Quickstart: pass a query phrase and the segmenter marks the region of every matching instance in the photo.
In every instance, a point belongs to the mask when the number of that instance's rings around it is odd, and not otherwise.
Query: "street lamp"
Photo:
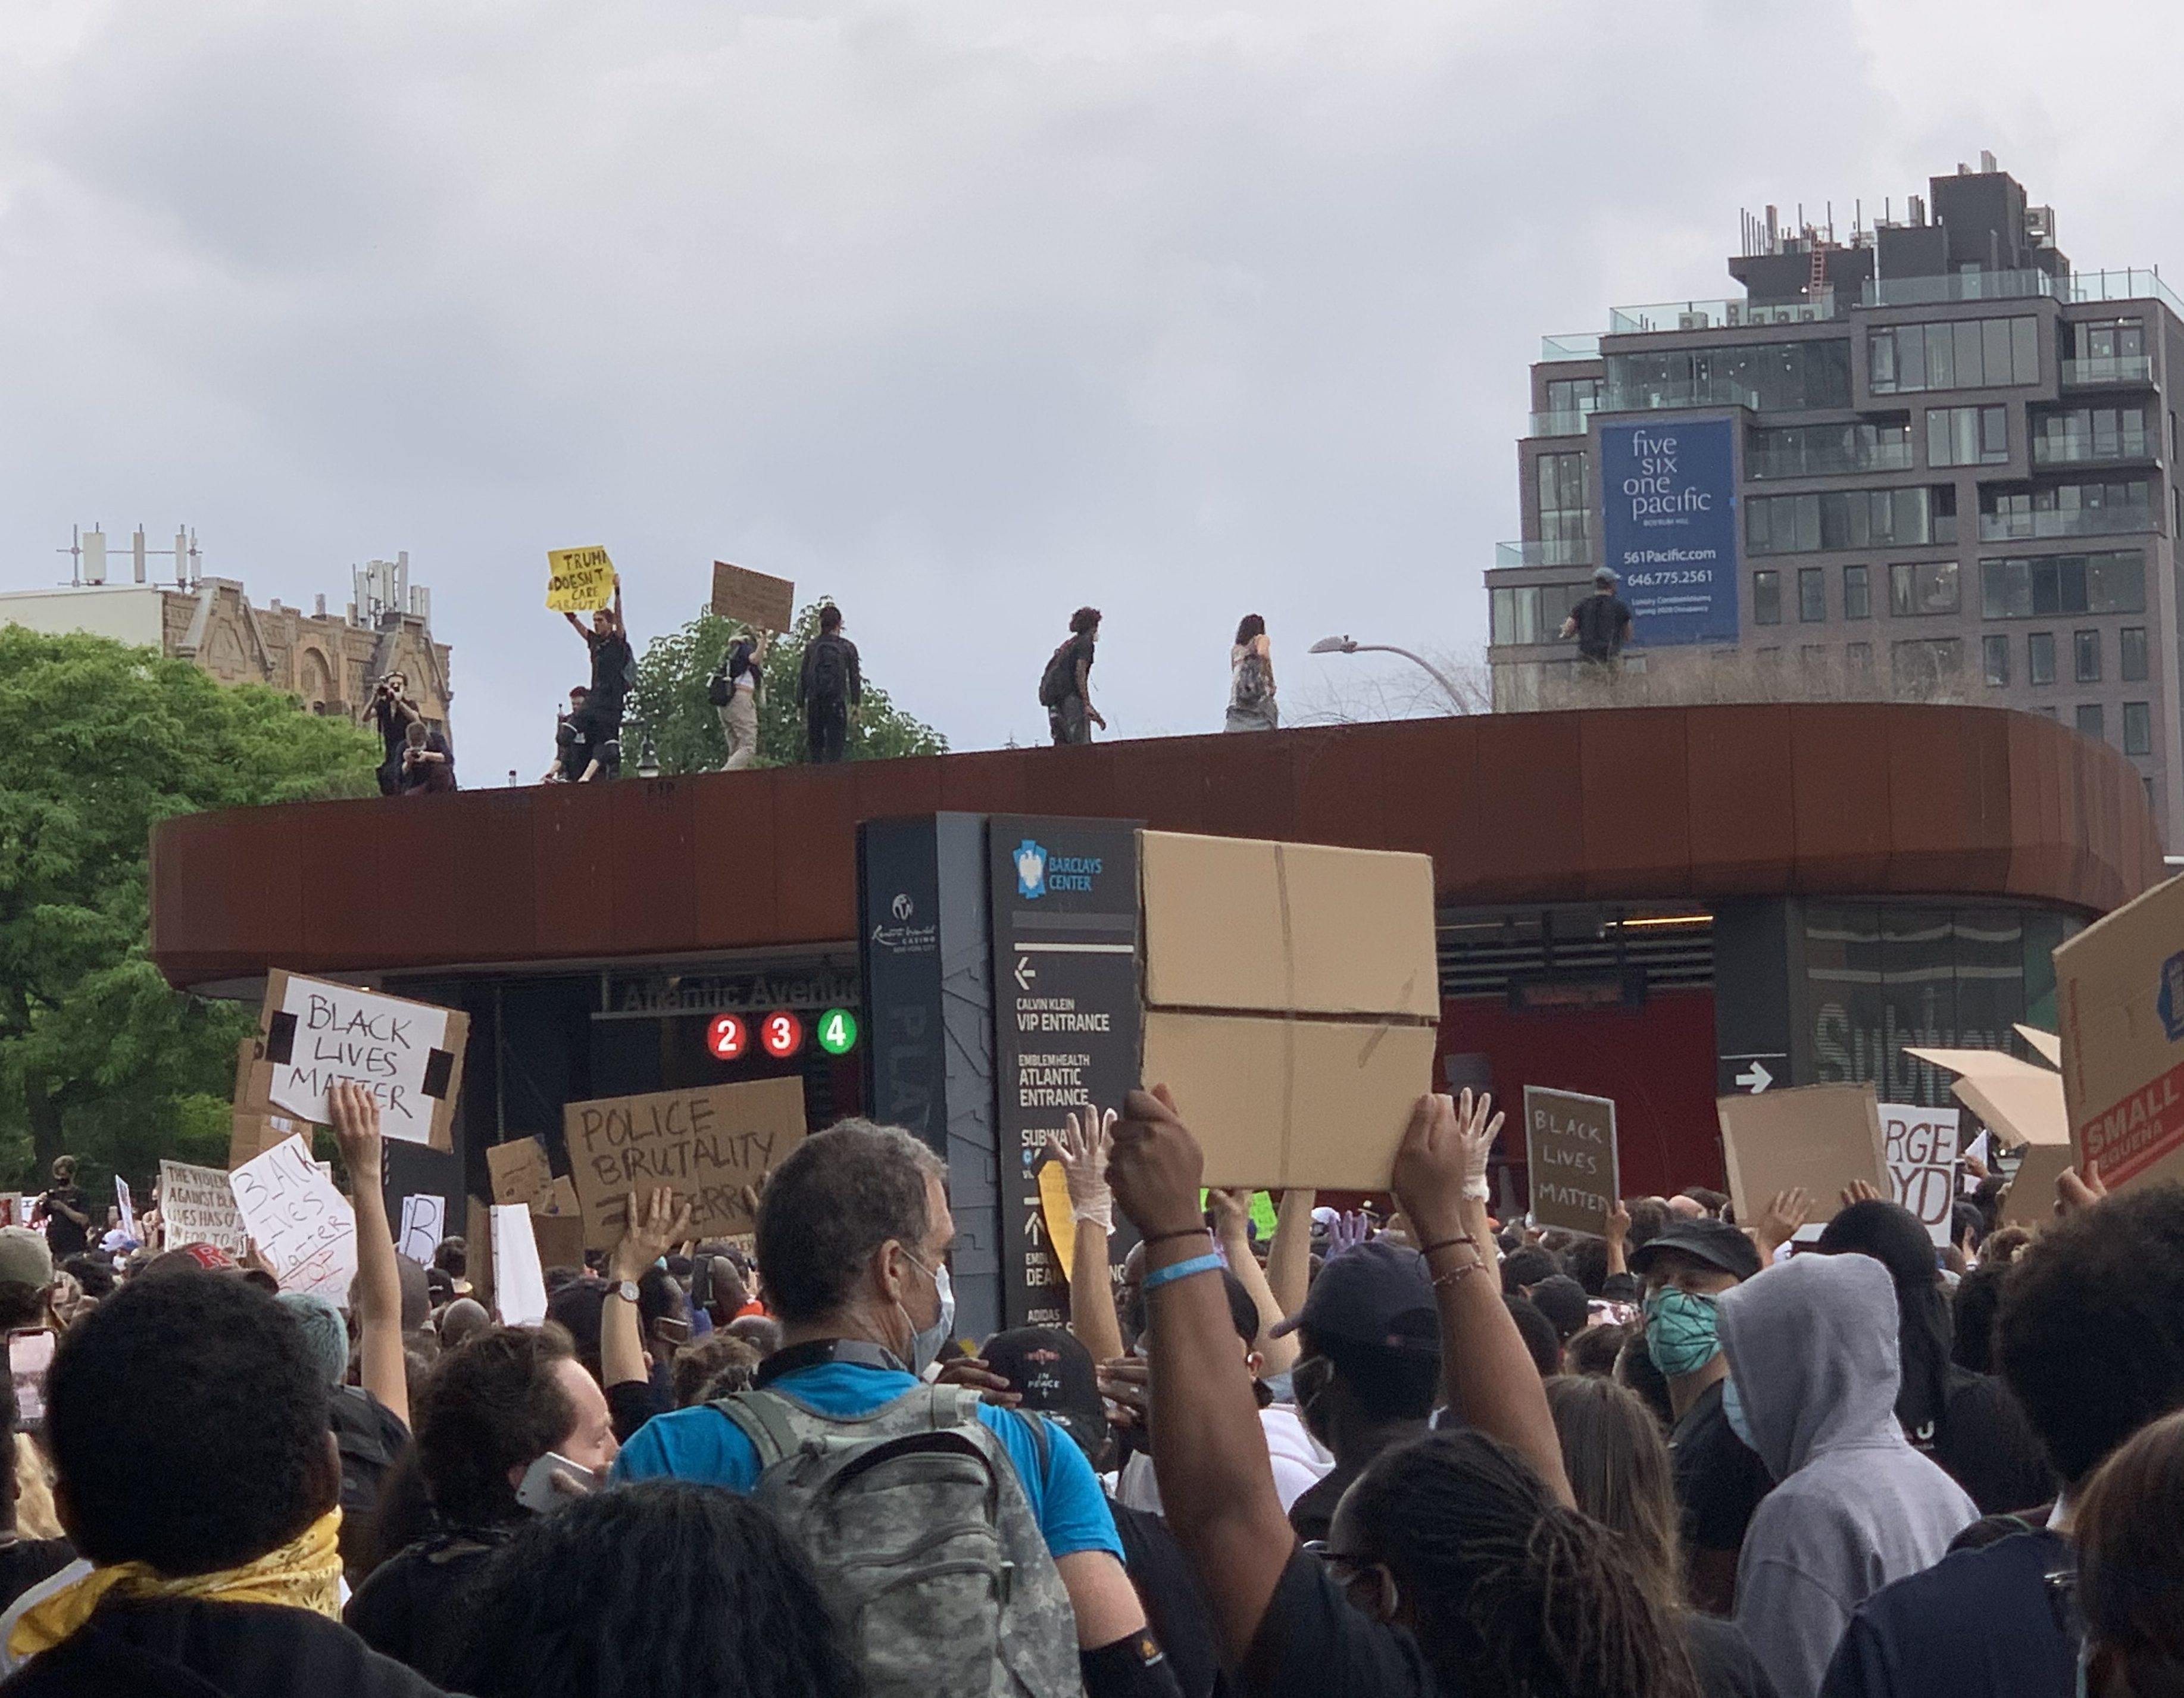
[[[1309,652],[1315,655],[1336,653],[1388,652],[1401,656],[1422,667],[1440,685],[1457,713],[1468,713],[1469,709],[1452,683],[1441,671],[1418,654],[1400,646],[1359,643],[1348,636],[1323,638],[1312,645]]]

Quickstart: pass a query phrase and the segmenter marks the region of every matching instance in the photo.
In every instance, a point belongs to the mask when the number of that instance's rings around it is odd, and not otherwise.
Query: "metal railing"
[[[1808,449],[1747,448],[1745,474],[1750,481],[1830,476],[1869,472],[1911,470],[1914,463],[1911,444],[1907,438],[1850,453]]]
[[[1593,556],[1590,540],[1557,539],[1502,542],[1496,544],[1496,569],[1590,565]]]
[[[2184,318],[2184,300],[2161,279],[2158,270],[2125,268],[2092,271],[2074,271],[2068,280],[2069,293],[2064,298],[2074,304],[2148,299],[2158,300]]]
[[[1981,271],[1869,280],[1860,285],[1860,306],[1908,306],[1972,301],[2041,298],[2068,299],[2068,279],[2059,280],[2036,270]]]
[[[2117,505],[2060,510],[1981,513],[1979,526],[1981,542],[2069,538],[2153,532],[2158,528],[2155,510],[2152,505]]]
[[[2036,435],[2032,439],[2032,463],[2038,466],[2142,460],[2157,457],[2159,436],[2142,428],[2109,433],[2106,438],[2091,431]]]
[[[2143,354],[2123,355],[2098,355],[2064,359],[2060,362],[2060,381],[2064,387],[2120,383],[2150,383],[2152,380],[2152,355]]]

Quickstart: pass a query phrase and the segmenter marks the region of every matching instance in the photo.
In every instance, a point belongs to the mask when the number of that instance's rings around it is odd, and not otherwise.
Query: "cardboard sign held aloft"
[[[777,634],[790,630],[794,618],[794,583],[717,561],[714,562],[710,610],[717,616],[738,621],[755,631]]]
[[[1205,1152],[1205,1179],[1210,1185],[1384,1190],[1416,1099],[1432,1086],[1439,1011],[1432,861],[1424,855],[1145,831],[1139,835],[1142,939],[1141,1079],[1167,1084]]]
[[[548,1153],[542,1140],[535,1137],[521,1137],[488,1147],[486,1155],[494,1204],[522,1204],[529,1208],[553,1183]]]
[[[277,970],[269,975],[254,1060],[248,1070],[248,1101],[238,1098],[237,1108],[287,1114],[303,1120],[328,1125],[327,1090],[337,1080],[351,1080],[369,1088],[379,1104],[383,1136],[451,1151],[453,1111],[460,1092],[470,1019],[461,1011]]]
[[[539,1249],[532,1232],[531,1210],[523,1204],[493,1204],[490,1213],[491,1252],[493,1266],[493,1288],[495,1310],[503,1325],[536,1326],[546,1318],[547,1299]]]
[[[622,1236],[627,1195],[668,1185],[693,1204],[693,1234],[700,1238],[749,1231],[755,1222],[741,1196],[804,1138],[806,1127],[802,1081],[785,1078],[567,1103],[564,1110],[566,1138],[578,1195],[583,1204],[587,1248],[610,1249]]]
[[[1539,1226],[1564,1227],[1603,1237],[1620,1194],[1613,1100],[1527,1085],[1524,1090],[1524,1114],[1532,1217]]]
[[[235,1202],[245,1227],[275,1272],[282,1290],[318,1293],[337,1304],[345,1304],[357,1270],[357,1234],[352,1207],[312,1157],[303,1138],[296,1136],[248,1163],[229,1176]]]
[[[614,599],[616,569],[604,547],[584,547],[548,551],[549,574],[546,595],[547,611],[572,612],[593,611],[610,606]]]
[[[166,1248],[177,1248],[193,1243],[209,1243],[238,1258],[244,1254],[247,1232],[231,1186],[229,1172],[220,1169],[162,1160],[160,1174],[159,1209]]]
[[[1958,1112],[1956,1108],[1931,1109],[1912,1105],[1881,1104],[1880,1109],[1885,1158],[1891,1183],[1886,1194],[1918,1216],[1936,1247],[1945,1247],[1951,1242],[1953,1209],[1957,1191],[1958,1165]]]
[[[1864,1181],[1882,1197],[1890,1195],[1877,1095],[1871,1083],[1819,1085],[1716,1098],[1731,1198],[1739,1221],[1757,1221],[1777,1193],[1802,1187],[1811,1198],[1810,1224],[1825,1223],[1840,1209],[1840,1192],[1855,1181]]]
[[[309,1140],[311,1130],[309,1123],[285,1114],[259,1112],[240,1108],[231,1110],[231,1128],[227,1170],[231,1170],[292,1137],[302,1134]]]
[[[2002,1051],[1905,1046],[1905,1053],[1958,1075],[1952,1088],[1954,1097],[2009,1145],[2067,1145],[2070,1140],[2061,1076],[2050,1069],[2030,1064]]]
[[[2063,1077],[2069,1121],[2080,1160],[2095,1162],[2109,1189],[2184,1176],[2184,878],[2171,878],[2064,943],[2053,952]]]

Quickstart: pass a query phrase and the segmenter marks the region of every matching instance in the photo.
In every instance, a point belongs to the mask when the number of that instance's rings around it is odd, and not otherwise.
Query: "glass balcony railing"
[[[2156,516],[2152,505],[2120,505],[2060,510],[1981,513],[1979,526],[1981,542],[2069,538],[2145,533],[2157,529]]]
[[[1549,567],[1560,567],[1590,564],[1592,556],[1591,543],[1586,539],[1504,542],[1496,545],[1496,569]]]
[[[2037,270],[1981,271],[1869,280],[1860,285],[1861,306],[1909,306],[1945,303],[2049,297],[2069,299],[2069,279],[2058,280]]]
[[[2137,461],[2158,456],[2157,438],[2153,438],[2142,428],[2131,431],[2063,433],[2037,435],[2032,438],[2032,462],[2036,466]]]
[[[2085,356],[2061,360],[2061,383],[2064,387],[2122,383],[2149,384],[2152,380],[2152,357],[2147,354],[2133,355]]]
[[[1587,422],[1595,408],[1590,406],[1580,409],[1534,412],[1529,416],[1529,435],[1535,438],[1578,436],[1585,434],[1588,428]]]
[[[1766,325],[1825,321],[1837,316],[1836,299],[1832,287],[1825,287],[1815,296],[1778,301],[1738,299],[1688,300],[1610,308],[1607,334],[1613,336],[1663,333]]]
[[[1738,406],[1758,411],[1759,399],[1756,391],[1724,379],[1703,379],[1686,382],[1643,383],[1609,387],[1604,393],[1601,410],[1609,411],[1630,411],[1722,406]]]
[[[1595,360],[1601,358],[1600,338],[1598,333],[1580,332],[1546,336],[1541,338],[1541,363]]]
[[[1845,451],[1838,445],[1747,448],[1745,476],[1752,481],[1840,475],[1859,472],[1911,470],[1914,462],[1910,441],[1903,439]]]
[[[2075,304],[2153,299],[2163,303],[2181,317],[2184,317],[2184,300],[2160,278],[2158,271],[2133,268],[2073,272],[2068,280],[2068,293],[2063,298]]]

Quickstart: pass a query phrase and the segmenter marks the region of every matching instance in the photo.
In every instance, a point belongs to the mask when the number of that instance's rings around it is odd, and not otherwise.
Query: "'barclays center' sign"
[[[1600,425],[1603,561],[1620,573],[1620,593],[1632,611],[1634,642],[1643,646],[1735,640],[1738,635],[1736,522],[1734,465],[1736,423],[1730,419],[1679,420]]]

